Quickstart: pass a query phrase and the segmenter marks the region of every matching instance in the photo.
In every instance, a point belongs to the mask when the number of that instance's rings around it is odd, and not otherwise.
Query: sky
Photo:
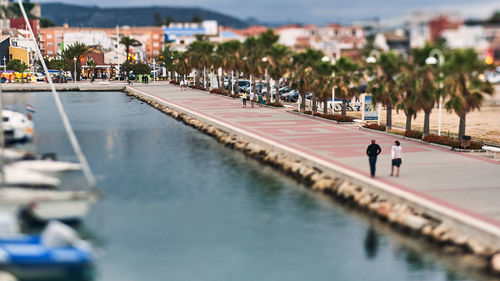
[[[445,11],[459,12],[464,18],[486,18],[496,10],[500,10],[500,0],[494,0],[251,0],[184,0],[180,1],[164,0],[140,0],[142,6],[168,6],[199,7],[206,8],[243,19],[252,17],[264,22],[293,22],[323,24],[330,22],[349,22],[367,20],[375,18],[387,19],[407,15],[414,11]],[[138,0],[85,0],[81,5],[109,7],[137,6]],[[75,0],[60,0],[56,2],[62,2],[75,5]],[[55,0],[36,0],[32,2],[48,3]]]

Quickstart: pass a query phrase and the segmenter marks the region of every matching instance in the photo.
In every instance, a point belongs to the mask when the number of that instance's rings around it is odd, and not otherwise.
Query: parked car
[[[36,79],[36,81],[43,82],[45,81],[45,75],[42,73],[37,72],[37,73],[34,74],[34,75]]]
[[[289,102],[297,102],[299,98],[299,92],[295,90],[293,90],[286,93],[281,96],[282,101],[283,100]]]

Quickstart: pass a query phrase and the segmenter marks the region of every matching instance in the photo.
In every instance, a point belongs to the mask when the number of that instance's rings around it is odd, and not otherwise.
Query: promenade
[[[475,229],[487,230],[494,237],[492,243],[498,245],[500,226],[500,162],[478,155],[456,152],[425,144],[404,139],[400,139],[403,151],[403,163],[399,177],[390,177],[390,150],[393,143],[398,138],[373,131],[362,130],[354,125],[338,124],[292,113],[279,109],[259,106],[243,108],[240,100],[225,97],[195,90],[180,91],[180,87],[164,84],[141,85],[136,84],[129,88],[142,95],[227,130],[241,134],[249,138],[287,152],[365,183],[420,205],[424,208],[448,217],[452,221],[458,221]],[[377,163],[377,175],[374,179],[370,178],[368,161],[365,151],[371,139],[376,139],[382,150]]]

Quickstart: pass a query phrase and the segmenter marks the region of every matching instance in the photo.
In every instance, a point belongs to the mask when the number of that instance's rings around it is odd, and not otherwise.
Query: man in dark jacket
[[[373,178],[375,175],[376,166],[377,156],[381,153],[381,149],[379,145],[374,142],[377,142],[373,139],[372,141],[371,139],[371,143],[367,148],[366,153],[369,158],[370,169],[371,177]]]

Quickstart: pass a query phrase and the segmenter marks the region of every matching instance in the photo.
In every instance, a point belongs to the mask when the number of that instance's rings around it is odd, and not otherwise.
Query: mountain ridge
[[[248,27],[248,23],[235,17],[212,11],[204,8],[194,7],[179,7],[157,6],[159,5],[144,7],[113,7],[113,8],[93,6],[85,6],[55,2],[50,3],[41,3],[42,17],[49,19],[59,26],[68,23],[69,26],[94,27],[111,27],[127,25],[130,26],[153,26],[158,23],[158,19],[164,20],[168,17],[177,21],[189,22],[194,17],[198,17],[204,20],[217,20],[220,26],[221,25],[237,28],[243,28]]]

